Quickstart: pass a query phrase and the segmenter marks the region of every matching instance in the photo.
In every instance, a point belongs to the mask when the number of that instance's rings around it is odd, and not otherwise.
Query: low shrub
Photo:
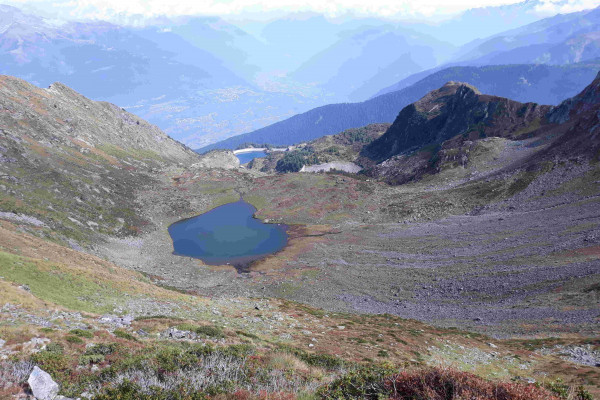
[[[236,334],[240,335],[238,336],[243,336],[252,339],[257,340],[261,339],[256,335],[245,331],[238,330],[237,332],[236,330]]]
[[[377,357],[385,358],[389,357],[389,353],[387,351],[383,350],[379,350],[377,355],[379,356]]]
[[[410,399],[449,400],[460,399],[485,400],[557,400],[559,399],[547,390],[533,384],[488,381],[473,374],[446,369],[435,368],[429,370],[413,372],[403,372],[386,379],[385,388],[391,399],[403,400]]]
[[[73,344],[81,344],[85,342],[80,338],[81,337],[70,335],[69,335],[65,337],[65,339],[66,341]]]
[[[544,384],[544,387],[556,395],[561,399],[578,400],[594,400],[591,394],[581,386],[576,389],[566,384],[559,378],[557,380],[548,382]]]
[[[137,341],[137,338],[136,338],[131,334],[123,330],[117,329],[112,333],[115,335],[115,336],[120,338],[133,341]]]
[[[212,325],[199,326],[188,323],[184,323],[176,326],[177,329],[184,331],[188,331],[193,332],[199,335],[204,335],[211,338],[224,338],[225,336],[224,332],[220,327]]]
[[[227,347],[219,349],[223,354],[232,356],[237,357],[243,357],[255,354],[256,348],[249,344],[234,344],[236,345],[231,345]]]
[[[78,329],[74,329],[69,332],[69,333],[76,336],[80,337],[89,338],[93,338],[93,332],[89,331],[90,330]]]
[[[125,380],[117,386],[107,388],[104,393],[98,395],[93,398],[95,400],[206,400],[207,396],[203,393],[199,392],[193,393],[186,393],[183,391],[167,390],[157,387],[153,387],[146,391],[139,385],[128,380]]]
[[[141,316],[135,317],[134,321],[141,321],[157,319],[164,319],[175,320],[179,320],[182,318],[168,316],[164,315],[154,315],[150,316]]]
[[[64,348],[60,343],[52,342],[54,343],[49,343],[46,347],[45,351],[59,354],[63,354],[64,352]]]
[[[352,371],[335,380],[331,383],[320,388],[317,393],[322,398],[333,399],[373,399],[386,398],[390,395],[389,390],[386,386],[386,377],[393,374],[398,371],[387,367],[362,367],[362,368]],[[407,397],[406,399],[422,400],[416,397]],[[424,400],[429,400],[429,398],[422,398]]]
[[[80,356],[79,360],[79,364],[82,365],[97,364],[102,363],[105,359],[104,355],[98,354],[91,354],[87,355],[85,354]]]
[[[436,368],[425,370],[389,374],[390,370],[386,368],[364,368],[349,373],[321,389],[318,394],[323,398],[334,398],[345,399],[356,398],[371,399],[388,398],[394,400],[457,400],[461,399],[480,400],[556,400],[560,399],[547,390],[532,384],[527,384],[489,381],[469,373]]]
[[[280,348],[281,351],[287,352],[297,357],[308,365],[310,366],[319,367],[329,370],[335,370],[344,367],[345,363],[342,359],[328,354],[320,353],[309,353],[303,350],[286,345],[281,345]]]
[[[31,361],[53,377],[55,380],[64,381],[71,371],[69,361],[66,355],[44,350],[34,354],[31,357]]]
[[[96,344],[86,349],[84,355],[102,355],[104,356],[109,355],[115,352],[118,348],[118,344],[114,343],[108,343],[110,344],[102,343],[100,344]]]
[[[223,331],[220,327],[209,325],[205,325],[207,326],[201,326],[197,327],[195,331],[197,334],[204,335],[214,338],[222,338],[226,337]]]
[[[390,374],[391,370],[385,367],[371,367],[352,371],[320,389],[317,393],[321,398],[350,399],[358,398],[375,400],[382,398],[394,400],[458,400],[462,399],[477,400],[560,400],[557,396],[539,385],[507,382],[495,382],[483,379],[473,374],[446,369],[433,368],[431,369]]]

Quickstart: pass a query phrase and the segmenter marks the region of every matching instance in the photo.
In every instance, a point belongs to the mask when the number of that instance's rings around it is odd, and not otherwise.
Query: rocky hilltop
[[[540,122],[551,107],[538,105],[534,103],[522,103],[495,96],[483,95],[471,85],[458,82],[449,82],[439,89],[431,92],[416,102],[405,107],[399,114],[392,125],[384,135],[365,148],[363,155],[376,161],[380,162],[400,153],[416,149],[429,144],[437,144],[463,133],[466,139],[473,139],[491,136],[504,137],[514,137],[519,135],[536,121]]]

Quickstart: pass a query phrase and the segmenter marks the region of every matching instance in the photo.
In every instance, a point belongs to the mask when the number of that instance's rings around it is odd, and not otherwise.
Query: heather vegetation
[[[103,334],[87,346],[66,341],[65,346],[50,346],[27,359],[0,362],[0,376],[4,379],[0,393],[10,394],[22,384],[35,364],[42,368],[60,383],[62,394],[74,396],[84,393],[95,400],[124,399],[130,400],[213,399],[381,399],[457,400],[467,398],[477,400],[588,400],[592,398],[583,388],[573,388],[558,381],[534,385],[525,383],[487,380],[471,374],[445,368],[405,368],[388,362],[369,365],[345,362],[327,356],[311,355],[292,347],[276,350],[245,344],[218,346],[208,343],[149,341],[133,346],[123,341],[99,342],[110,338]]]

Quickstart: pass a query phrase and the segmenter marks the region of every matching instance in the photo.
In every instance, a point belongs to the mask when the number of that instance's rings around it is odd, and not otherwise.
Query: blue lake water
[[[236,155],[240,161],[240,164],[245,164],[251,161],[255,158],[261,158],[266,157],[267,154],[263,151],[253,151],[251,152],[244,153],[238,154]]]
[[[201,259],[205,264],[214,265],[232,264],[239,270],[246,268],[251,262],[276,252],[284,247],[287,242],[287,226],[279,224],[265,224],[252,216],[256,210],[252,205],[241,200],[234,203],[230,203],[216,208],[204,214],[172,224],[168,229],[173,241],[174,254]]]

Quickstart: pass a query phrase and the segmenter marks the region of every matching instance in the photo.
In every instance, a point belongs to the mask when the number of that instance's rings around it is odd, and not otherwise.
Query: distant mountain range
[[[473,42],[465,46],[462,50],[463,54],[456,58],[455,62],[471,61],[478,64],[517,63],[529,63],[562,64],[573,63],[600,56],[600,7],[592,10],[568,14],[561,14],[532,23],[491,37],[487,39]]]
[[[235,27],[216,18],[195,18],[188,21],[165,22],[163,26],[153,26],[142,28],[125,27],[103,22],[69,22],[58,24],[22,12],[14,7],[0,5],[0,74],[17,76],[41,87],[60,81],[93,99],[109,101],[131,110],[158,125],[175,138],[197,146],[209,141],[249,131],[302,111],[320,103],[317,96],[307,96],[300,90],[289,90],[282,86],[265,90],[246,78],[252,78],[257,69],[244,63],[248,55],[235,46],[250,46],[259,42]]]
[[[382,89],[371,86],[373,96],[379,95],[402,89],[432,73],[451,66],[473,66],[519,64],[547,64],[556,65],[576,63],[594,59],[600,57],[600,7],[595,9],[551,17],[483,39],[478,39],[464,45],[455,53],[449,62],[434,69],[421,71],[398,82]],[[380,75],[386,75],[387,71],[381,71]],[[379,77],[380,81],[387,78]]]
[[[598,10],[562,15],[531,23],[541,17],[538,0],[530,0],[509,6],[474,9],[437,26],[372,18],[330,19],[318,14],[298,13],[264,22],[228,22],[218,17],[198,17],[156,18],[143,27],[125,26],[99,21],[50,21],[9,6],[0,6],[0,74],[15,75],[43,88],[58,80],[91,98],[113,102],[156,124],[173,137],[196,148],[236,135],[254,131],[324,104],[363,100],[400,80],[412,84],[440,68],[439,63],[450,62],[479,66],[489,64],[533,63],[561,64],[587,60],[598,56]],[[368,122],[381,122],[392,119],[367,121],[357,113],[348,120],[349,125],[329,130],[329,123],[319,123],[327,134]],[[340,109],[354,111],[353,106],[343,105]],[[452,27],[453,35],[443,35],[449,30],[442,27]],[[493,37],[478,40],[477,35]],[[476,40],[457,48],[469,39]],[[513,30],[522,23],[530,24]]]
[[[593,79],[600,68],[600,59],[593,61],[563,66],[543,65],[505,65],[478,67],[452,67],[436,72],[401,90],[385,94],[361,103],[334,104],[316,108],[307,112],[250,133],[234,137],[198,150],[202,152],[217,148],[227,148],[232,149],[245,142],[266,143],[277,145],[288,145],[314,139],[318,137],[379,122],[393,122],[401,109],[450,81],[465,82],[475,86],[483,93],[510,98],[522,102],[532,102],[555,105],[566,97],[573,96],[581,90]]]
[[[344,33],[335,44],[313,57],[290,75],[293,80],[319,85],[328,92],[335,93],[337,98],[346,98],[360,101],[372,94],[373,88],[381,87],[415,73],[435,66],[446,60],[455,49],[452,45],[395,25],[385,25],[383,26],[367,26]]]

